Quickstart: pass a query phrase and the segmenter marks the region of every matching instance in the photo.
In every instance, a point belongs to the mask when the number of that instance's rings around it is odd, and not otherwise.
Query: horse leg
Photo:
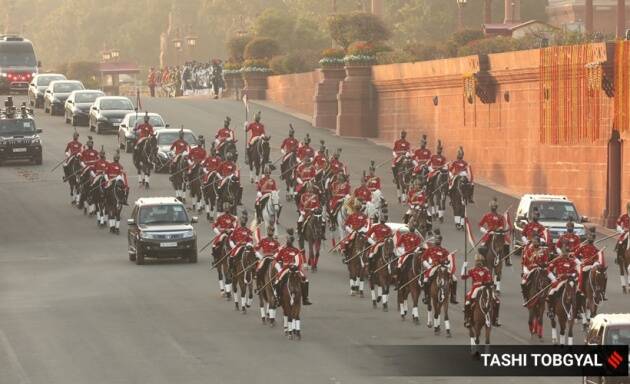
[[[410,289],[410,290],[412,298],[413,307],[412,308],[412,318],[413,322],[415,325],[419,325],[419,313],[418,304],[421,291],[418,287],[414,287]]]
[[[557,345],[558,343],[558,333],[556,321],[555,317],[551,319],[551,324],[552,340],[552,344]]]
[[[435,311],[433,316],[434,322],[433,326],[434,330],[434,335],[439,335],[441,331],[441,306],[436,305],[439,303],[434,303],[434,307]]]
[[[448,313],[448,307],[446,304],[444,307],[444,320],[446,335],[448,338],[452,337],[450,329],[450,323]],[[486,344],[488,344],[488,337],[486,340]],[[487,325],[486,328],[489,328]]]
[[[559,319],[560,331],[560,345],[563,346],[565,345],[566,341],[566,324],[567,320],[563,321],[561,320],[563,319]]]
[[[573,329],[574,319],[573,319],[568,322],[568,341],[567,341],[569,346],[572,346],[574,342],[573,337]]]
[[[400,312],[401,318],[404,321],[406,314],[405,306],[404,302],[405,296],[403,295],[404,289],[405,288],[397,290],[397,297],[398,307]]]
[[[388,305],[389,287],[388,276],[385,276],[387,277],[381,279],[380,283],[378,288],[381,293],[383,310],[384,312],[388,312]]]
[[[370,290],[372,302],[373,309],[376,309],[377,305],[377,303],[376,296],[377,298],[375,287],[375,282],[372,280],[374,279],[369,279]]]
[[[217,268],[219,283],[219,287],[221,295],[222,296],[226,295],[225,294],[225,286],[222,269],[221,268],[219,265]]]
[[[246,277],[242,276],[239,282],[239,287],[241,291],[241,295],[240,302],[242,314],[246,314],[247,302],[246,296],[247,292],[247,286],[244,280],[245,278]]]
[[[293,340],[293,333],[294,325],[293,318],[290,316],[288,316],[287,331],[288,338],[289,340]]]
[[[321,244],[321,240],[318,239],[315,243],[314,245],[315,247],[315,256],[313,264],[312,269],[313,272],[317,272],[318,262],[320,255]]]
[[[364,298],[364,278],[362,273],[360,271],[359,274],[359,278],[358,276],[359,281],[358,286],[359,294],[360,298]]]

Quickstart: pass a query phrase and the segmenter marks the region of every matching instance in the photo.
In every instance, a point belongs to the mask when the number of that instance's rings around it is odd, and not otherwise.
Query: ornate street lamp
[[[187,46],[190,48],[192,48],[196,47],[198,38],[197,36],[187,36],[186,39]]]
[[[115,61],[116,60],[118,59],[120,55],[120,51],[117,49],[112,49],[110,52],[111,59]]]
[[[109,51],[102,51],[101,53],[102,61],[105,62],[109,61],[111,58],[111,52]]]
[[[173,40],[174,47],[179,51],[182,49],[182,40],[179,38],[177,38]]]
[[[455,0],[457,1],[458,9],[458,29],[461,30],[463,29],[463,9],[467,3],[467,0]]]

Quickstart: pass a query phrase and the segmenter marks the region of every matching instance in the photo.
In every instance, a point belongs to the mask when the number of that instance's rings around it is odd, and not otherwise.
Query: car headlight
[[[188,230],[190,231],[185,231],[182,235],[183,238],[190,238],[194,237],[194,231],[192,230]]]
[[[41,139],[39,138],[36,138],[32,139],[32,144],[41,144]]]
[[[140,233],[140,237],[143,239],[154,239],[154,235],[152,233],[148,232],[141,231]]]
[[[102,116],[98,116],[97,119],[100,122],[108,122],[108,121],[107,117]]]
[[[6,78],[8,76],[7,73],[0,73],[0,77],[2,77]]]

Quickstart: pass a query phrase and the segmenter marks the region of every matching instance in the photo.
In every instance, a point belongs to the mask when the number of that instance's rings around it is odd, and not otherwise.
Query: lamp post
[[[186,44],[188,48],[189,52],[189,56],[192,61],[194,58],[194,52],[197,45],[198,37],[193,35],[189,35],[184,39],[186,40]]]
[[[111,58],[111,52],[109,51],[105,50],[101,52],[101,58],[103,62],[108,62]]]
[[[462,31],[464,27],[463,22],[463,9],[467,3],[467,0],[455,0],[457,1],[458,11],[458,30]]]
[[[117,49],[111,49],[109,53],[112,61],[118,61],[120,55],[120,51]]]
[[[180,64],[179,60],[180,54],[181,49],[182,51],[182,40],[178,37],[174,39],[173,38],[173,43],[176,53],[176,65],[179,66]]]

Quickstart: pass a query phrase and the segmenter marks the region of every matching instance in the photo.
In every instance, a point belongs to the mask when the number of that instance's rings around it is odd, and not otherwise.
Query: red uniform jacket
[[[525,226],[522,231],[523,237],[524,235],[527,239],[531,239],[534,234],[536,234],[543,239],[545,239],[545,237],[546,231],[544,226],[539,223],[532,221],[525,225]]]
[[[288,137],[283,140],[283,141],[281,145],[281,149],[284,150],[285,154],[288,154],[294,152],[298,149],[299,145],[299,143],[297,139],[293,137]]]
[[[300,210],[308,215],[313,211],[321,208],[319,198],[317,194],[310,192],[304,192],[300,197]]]
[[[318,172],[323,171],[325,171],[328,167],[328,160],[325,156],[324,154],[319,153],[313,158],[313,163],[315,167]]]
[[[379,223],[370,227],[365,237],[373,239],[377,243],[382,242],[389,237],[393,236],[393,232],[390,227],[385,224]]]
[[[137,135],[138,139],[142,139],[150,136],[154,134],[154,130],[151,124],[147,123],[143,123],[134,128],[137,133]]]
[[[557,278],[562,279],[566,277],[571,274],[577,274],[577,264],[575,259],[566,255],[562,255],[557,257],[551,261],[547,268],[548,271],[553,273]]]
[[[307,144],[303,144],[298,147],[297,152],[297,158],[301,161],[308,157],[313,158],[315,153],[313,149]]]
[[[311,164],[310,166],[304,163],[298,166],[296,170],[296,174],[299,179],[301,179],[300,185],[315,178],[316,176],[316,171],[315,167]]]
[[[419,206],[421,207],[426,205],[427,201],[424,191],[411,188],[408,191],[408,202],[409,206],[413,207],[415,206]]]
[[[347,174],[347,170],[344,164],[334,157],[330,162],[330,167],[331,173],[336,175],[337,173]]]
[[[199,163],[200,163],[206,159],[207,155],[207,154],[204,148],[199,146],[194,146],[196,147],[191,148],[189,152],[189,158],[192,162]]]
[[[529,270],[531,270],[537,266],[545,264],[549,261],[549,254],[547,249],[541,248],[536,249],[530,244],[525,247],[523,254],[522,261],[522,265]]]
[[[218,171],[220,167],[222,162],[221,158],[217,156],[213,157],[212,156],[208,156],[201,164],[204,168],[206,172],[210,173],[216,171]]]
[[[230,236],[230,241],[234,243],[236,247],[249,243],[253,243],[253,235],[251,231],[246,227],[238,225],[233,231]]]
[[[427,164],[428,166],[428,163],[431,158],[431,152],[429,149],[423,148],[419,148],[414,151],[413,159],[418,165]]]
[[[238,168],[234,162],[225,160],[227,161],[222,162],[219,168],[219,173],[222,177],[226,177],[231,175],[235,173],[238,178]]]
[[[449,251],[444,248],[440,246],[430,246],[424,253],[422,257],[423,261],[429,261],[434,266],[444,263],[448,261]]]
[[[178,139],[174,142],[173,142],[170,148],[171,151],[175,151],[174,152],[177,156],[185,151],[189,151],[190,149],[189,144],[183,139]]]
[[[397,249],[402,247],[404,251],[404,255],[408,254],[415,251],[423,242],[422,237],[418,234],[414,232],[409,232],[398,236],[396,244]]]
[[[96,162],[100,157],[99,153],[97,150],[88,148],[82,151],[79,156],[86,166],[90,165]]]
[[[457,160],[453,161],[449,166],[449,170],[453,176],[459,175],[462,171],[468,173],[469,181],[472,182],[473,178],[472,171],[469,165],[466,161],[457,159],[459,160]]]
[[[599,250],[592,244],[587,243],[577,248],[575,254],[576,258],[581,261],[582,266],[587,266],[592,265],[598,260],[599,256]]]
[[[393,151],[396,158],[397,158],[409,152],[411,147],[409,142],[405,139],[400,139],[396,140],[393,147]]]
[[[249,138],[248,142],[251,144],[253,141],[253,139],[264,135],[265,133],[265,129],[263,124],[255,122],[251,122],[247,127],[245,132],[249,133]]]
[[[559,237],[556,243],[556,247],[560,249],[562,249],[562,245],[565,243],[569,245],[569,248],[571,252],[575,252],[580,245],[581,243],[579,236],[578,236],[574,233],[565,233]]]
[[[228,213],[224,213],[218,217],[214,223],[214,227],[221,233],[234,230],[237,226],[238,222],[238,218],[235,216]]]
[[[261,178],[257,184],[257,191],[261,192],[263,195],[277,190],[277,186],[275,180],[269,176],[266,176],[266,175]]]
[[[628,232],[630,229],[630,216],[627,214],[623,214],[623,215],[619,217],[616,223],[617,226],[622,228],[620,229],[625,232],[623,233],[622,233],[618,239],[618,243],[621,243],[628,238]]]
[[[345,225],[349,227],[354,231],[356,231],[362,228],[367,228],[369,222],[368,217],[364,214],[360,212],[355,212],[346,218]]]
[[[472,268],[463,275],[462,274],[462,279],[466,279],[471,278],[472,284],[469,290],[466,295],[466,299],[470,300],[475,289],[479,288],[485,284],[494,282],[491,271],[485,266],[478,266]]]
[[[294,247],[284,246],[277,253],[275,257],[275,261],[282,264],[283,269],[287,269],[291,266],[296,266],[300,271],[302,268],[302,264],[304,258],[301,251]]]
[[[280,248],[280,244],[277,240],[272,237],[266,237],[259,241],[255,247],[256,251],[260,252],[264,257],[273,256],[277,253],[279,248]]]
[[[366,175],[365,179],[367,188],[372,192],[376,191],[381,189],[381,181],[379,177],[375,176]]]
[[[433,170],[436,170],[442,167],[446,164],[446,158],[443,156],[439,154],[435,154],[431,156],[429,164]]]
[[[66,147],[65,152],[69,152],[71,156],[74,155],[81,153],[83,146],[80,142],[76,140],[71,140],[73,141],[68,142]]]
[[[335,181],[330,186],[331,190],[330,207],[332,209],[336,208],[337,204],[343,200],[345,196],[350,194],[351,190],[350,184],[346,181],[342,183]]]
[[[105,174],[106,174],[109,163],[105,160],[103,159],[99,159],[91,165],[91,169],[93,170],[96,175]]]
[[[490,238],[489,232],[501,230],[505,229],[506,224],[503,216],[493,212],[488,212],[483,216],[478,225],[481,228],[485,228],[488,232],[484,234],[481,241],[485,242]]]
[[[119,163],[111,162],[109,164],[108,162],[106,173],[109,179],[111,180],[117,177],[118,176],[122,176],[125,186],[128,186],[127,177],[122,167]]]
[[[364,203],[369,202],[372,200],[372,194],[368,187],[362,185],[355,189],[353,194],[355,198],[359,200]]]
[[[219,142],[219,147],[225,142],[228,140],[234,140],[234,133],[232,129],[223,127],[225,128],[220,128],[215,136],[215,137]]]

